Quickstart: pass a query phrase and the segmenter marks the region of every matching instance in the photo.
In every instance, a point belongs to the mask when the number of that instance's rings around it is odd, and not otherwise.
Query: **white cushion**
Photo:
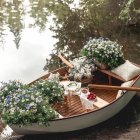
[[[112,70],[112,72],[121,77],[126,81],[128,81],[132,79],[138,75],[140,74],[140,67],[138,67],[131,63],[130,61],[126,60],[127,61],[123,64]]]
[[[131,81],[125,82],[120,86],[122,87],[131,87],[134,81],[132,79]],[[119,90],[117,94],[116,99],[120,97],[124,92],[127,92],[124,90]]]

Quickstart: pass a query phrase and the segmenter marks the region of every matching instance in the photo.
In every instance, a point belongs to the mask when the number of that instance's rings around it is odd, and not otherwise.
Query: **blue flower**
[[[15,99],[16,104],[17,103],[21,100],[17,97]]]
[[[6,98],[6,104],[9,104],[10,103],[10,99],[11,99],[10,95],[7,95]]]
[[[26,105],[25,106],[28,111],[31,107],[30,104],[28,104]]]

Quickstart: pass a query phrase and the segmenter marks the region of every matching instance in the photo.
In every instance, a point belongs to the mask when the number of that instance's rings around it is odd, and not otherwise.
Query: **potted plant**
[[[125,62],[123,56],[122,50],[122,46],[117,43],[117,42],[109,40],[110,39],[98,38],[90,38],[88,42],[86,44],[81,51],[81,55],[84,56],[92,58],[94,58],[94,63],[101,68],[107,68],[111,69],[115,68],[120,65],[124,63]],[[103,66],[102,64],[106,65],[107,67],[102,67]]]
[[[49,121],[57,117],[58,117],[58,113],[52,108],[52,104],[50,104],[54,101],[59,101],[62,97],[63,91],[62,93],[62,88],[56,83],[49,81],[41,80],[31,86],[25,85],[17,81],[11,81],[8,83],[2,83],[1,89],[0,92],[0,105],[1,117],[3,122],[10,125],[10,126],[14,125],[18,125],[19,126],[32,124],[36,123],[40,124],[47,125]]]
[[[73,65],[73,66],[74,67],[69,69],[69,73],[68,75],[71,80],[74,80],[79,82],[79,80],[82,84],[82,85],[90,83],[92,80],[92,72],[96,70],[96,66],[93,64],[91,60],[86,58],[87,57],[78,57],[80,58],[76,58],[72,61],[69,62]]]

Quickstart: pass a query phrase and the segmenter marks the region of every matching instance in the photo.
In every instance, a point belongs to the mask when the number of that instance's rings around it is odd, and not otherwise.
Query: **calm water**
[[[36,1],[31,1],[31,3],[27,0],[21,1],[23,0],[0,0],[0,81],[5,81],[17,79],[22,81],[28,83],[42,75],[46,73],[43,69],[46,63],[46,58],[48,58],[52,51],[54,47],[53,46],[56,41],[53,37],[53,33],[49,29],[49,25],[53,24],[53,23],[50,17],[48,21],[45,16],[40,18],[41,14],[46,12],[45,6],[43,4],[43,0],[38,6]],[[135,33],[136,34],[131,34],[120,39],[120,43],[124,45],[124,52],[125,58],[130,60],[136,63],[140,64],[140,35]],[[135,99],[123,113],[111,122],[112,126],[109,127],[114,127],[122,124],[121,127],[125,125],[133,120],[139,120],[140,112],[140,101]],[[89,132],[93,133],[94,129],[89,130],[81,133],[90,135]],[[128,115],[131,114],[131,118],[130,116],[128,120],[122,116],[124,115]],[[122,121],[122,120],[126,120],[126,123]],[[113,121],[115,123],[113,126]],[[105,127],[104,129],[109,129]],[[32,139],[31,137],[27,139]],[[107,125],[111,123],[109,122]],[[100,130],[100,128],[96,130]]]
[[[30,8],[28,0],[25,0],[25,3],[21,3],[23,2],[19,0],[16,1],[20,3],[16,7],[14,3],[10,2],[7,1],[7,3],[0,7],[0,23],[1,21],[0,28],[0,76],[0,81],[5,81],[17,79],[27,83],[31,81],[44,74],[43,68],[45,64],[47,58],[51,52],[53,48],[53,43],[54,45],[56,39],[52,38],[53,33],[49,30],[47,24],[48,26],[51,22],[51,18],[46,24],[45,22],[45,27],[42,31],[38,26],[32,27],[28,27],[34,24],[34,23],[36,19],[31,17],[29,11],[30,13]],[[8,10],[9,7],[9,12]]]

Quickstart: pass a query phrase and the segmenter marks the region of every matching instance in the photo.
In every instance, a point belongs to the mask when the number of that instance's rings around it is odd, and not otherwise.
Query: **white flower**
[[[21,102],[25,102],[25,99],[22,99]]]
[[[15,110],[15,108],[11,108],[10,110],[10,114],[14,114]]]
[[[36,103],[32,102],[31,101],[30,106],[35,106],[35,104]]]
[[[102,60],[106,60],[105,63],[106,64],[110,66],[110,68],[116,67],[117,66],[123,63],[124,61],[123,59],[122,46],[120,46],[117,42],[103,39],[104,38],[100,38],[96,39],[96,38],[91,39],[90,37],[90,39],[84,47],[85,50],[86,48],[86,52],[85,55],[89,57],[95,57],[99,62],[101,61],[102,63]],[[111,59],[113,59],[117,62],[115,64],[114,61]]]
[[[9,89],[6,87],[3,89],[6,91]]]
[[[22,114],[23,114],[27,111],[21,109],[18,111]]]
[[[39,103],[43,100],[41,96],[40,96],[36,98],[36,103]]]
[[[34,100],[35,99],[33,95],[31,95],[31,99]]]

